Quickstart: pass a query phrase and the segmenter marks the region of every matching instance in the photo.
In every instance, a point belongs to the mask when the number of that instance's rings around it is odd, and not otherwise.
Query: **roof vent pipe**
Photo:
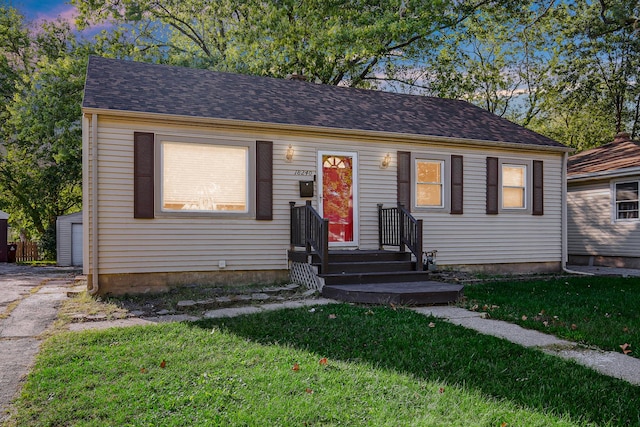
[[[293,73],[287,76],[288,81],[289,80],[306,81],[307,81],[307,77],[302,74],[294,73]]]

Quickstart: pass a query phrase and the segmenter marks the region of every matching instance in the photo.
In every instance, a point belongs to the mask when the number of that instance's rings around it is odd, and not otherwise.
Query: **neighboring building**
[[[619,133],[611,143],[570,156],[568,163],[568,193],[567,197],[568,215],[568,251],[570,264],[640,268],[640,225],[638,200],[640,180],[640,142],[632,141],[628,133]]]
[[[57,264],[61,266],[83,266],[83,215],[81,211],[76,213],[70,214],[58,217],[56,223],[56,236],[57,258]]]
[[[8,234],[8,221],[9,215],[1,210],[0,212],[0,262],[7,262],[9,259]]]
[[[84,267],[92,292],[111,293],[158,291],[185,284],[203,282],[266,282],[287,277],[290,236],[290,204],[310,202],[330,223],[331,248],[378,249],[378,205],[395,206],[400,200],[416,218],[423,219],[424,251],[437,250],[438,267],[494,272],[559,271],[566,257],[563,222],[567,147],[463,101],[337,87],[304,82],[90,57],[83,104]]]

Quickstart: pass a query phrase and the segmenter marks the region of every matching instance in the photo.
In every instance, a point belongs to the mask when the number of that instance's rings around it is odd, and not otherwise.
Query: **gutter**
[[[636,175],[640,174],[640,167],[630,167],[632,168],[627,168],[610,171],[606,171],[575,175],[568,178],[568,181],[573,182],[577,182],[586,181],[594,179],[617,178]]]
[[[90,245],[91,251],[91,262],[92,280],[87,292],[93,296],[97,294],[99,290],[98,261],[98,175],[98,145],[97,141],[98,137],[98,114],[93,113],[91,117],[91,151],[92,153],[90,174],[91,178],[91,221],[92,226],[91,231],[92,244]]]
[[[561,262],[562,268],[565,272],[568,259],[568,234],[567,230],[568,224],[567,191],[567,175],[568,155],[565,151],[562,158],[561,197]]]

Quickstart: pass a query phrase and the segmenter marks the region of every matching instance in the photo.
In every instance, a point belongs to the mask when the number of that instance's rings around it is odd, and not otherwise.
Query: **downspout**
[[[561,232],[561,252],[562,260],[561,262],[563,271],[570,274],[593,276],[595,274],[591,273],[572,270],[567,268],[568,256],[568,203],[567,196],[568,192],[567,187],[567,176],[568,152],[563,152],[562,169],[562,180],[561,197],[562,201],[561,206],[561,215],[562,219],[561,224],[562,229]]]
[[[92,243],[91,246],[91,254],[92,278],[88,293],[93,296],[99,292],[98,259],[98,172],[98,115],[94,113],[91,119],[91,166],[90,170],[91,182],[91,225],[92,223],[91,232]]]

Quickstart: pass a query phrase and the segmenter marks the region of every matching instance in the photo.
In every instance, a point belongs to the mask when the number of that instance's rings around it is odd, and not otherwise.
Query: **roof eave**
[[[82,107],[82,113],[112,115],[155,120],[185,121],[193,123],[212,124],[234,127],[249,127],[274,131],[285,129],[289,131],[310,132],[316,134],[333,135],[350,135],[380,139],[396,139],[401,138],[405,140],[438,142],[448,144],[464,144],[485,147],[489,146],[493,147],[550,152],[573,152],[574,148],[562,146],[551,146],[510,142],[471,139],[430,135],[350,129],[303,125],[299,125],[231,119],[226,119],[157,113],[139,112],[124,110],[105,109],[88,107]]]
[[[575,175],[567,177],[567,181],[572,182],[577,182],[593,180],[598,179],[606,179],[619,178],[631,176],[636,175],[640,175],[640,167],[631,167],[633,168],[628,168],[609,171],[605,171],[588,173]]]

